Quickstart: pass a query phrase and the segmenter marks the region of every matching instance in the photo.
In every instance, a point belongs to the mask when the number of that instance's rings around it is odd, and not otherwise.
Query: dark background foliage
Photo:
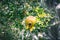
[[[32,7],[40,6],[45,9],[46,11],[54,15],[55,17],[57,13],[56,14],[55,7],[56,7],[56,5],[58,5],[60,3],[60,0],[44,0],[42,1],[42,0],[0,0],[0,40],[19,40],[20,39],[21,40],[21,37],[20,38],[17,37],[18,35],[20,36],[19,33],[23,29],[23,25],[21,24],[22,21],[27,16],[29,15],[25,13],[25,12],[27,8],[26,9],[24,5],[25,5],[25,3],[27,3],[30,4]],[[55,35],[59,35],[57,33],[54,32],[58,32],[57,29],[55,28],[55,25],[53,26],[53,28],[51,27],[51,29],[47,29],[48,31],[46,31],[46,34],[49,35],[47,37],[50,37],[50,40],[57,40],[57,38],[58,36]],[[54,18],[54,19],[51,20],[52,23],[57,19],[57,17]],[[14,27],[16,27],[18,29],[14,30]],[[46,37],[44,37],[46,40],[49,40],[49,38],[48,39],[46,39]],[[17,32],[17,34],[14,34],[15,32]],[[12,27],[12,25],[15,25]],[[12,30],[11,28],[13,28]],[[42,40],[44,40],[43,38]],[[29,11],[30,9],[28,10]],[[35,14],[32,14],[35,15]],[[52,34],[50,35],[50,34]],[[54,35],[54,34],[56,34]],[[58,28],[58,27],[57,27]],[[45,29],[44,29],[45,30]],[[14,31],[13,30],[14,30]],[[38,30],[39,31],[39,30]]]

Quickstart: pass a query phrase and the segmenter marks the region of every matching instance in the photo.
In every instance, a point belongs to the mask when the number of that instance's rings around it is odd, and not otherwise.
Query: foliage
[[[1,25],[0,32],[0,36],[1,40],[41,40],[39,39],[43,40],[44,40],[43,36],[43,33],[46,32],[48,26],[51,25],[50,21],[52,21],[50,20],[54,18],[54,15],[53,15],[44,8],[42,6],[40,2],[41,1],[35,0],[12,0],[14,1],[10,0],[3,0],[1,1],[0,2],[0,20],[1,18],[0,23],[0,27]],[[34,16],[36,19],[37,20],[34,26],[35,26],[35,29],[31,32],[28,30],[26,30],[26,26],[25,21],[28,16]],[[40,36],[39,37],[39,35],[40,35]],[[43,38],[43,39],[42,39],[42,38]]]

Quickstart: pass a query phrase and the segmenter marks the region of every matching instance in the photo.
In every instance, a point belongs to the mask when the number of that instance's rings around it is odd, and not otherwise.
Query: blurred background
[[[60,11],[60,0],[0,0],[0,40],[60,40],[60,25],[59,27],[60,23],[60,13],[59,15]],[[35,29],[32,28],[36,27],[35,28]],[[27,27],[28,25],[28,29]],[[37,19],[34,19],[35,18]],[[30,19],[32,20],[29,20]],[[28,21],[25,21],[26,20]]]

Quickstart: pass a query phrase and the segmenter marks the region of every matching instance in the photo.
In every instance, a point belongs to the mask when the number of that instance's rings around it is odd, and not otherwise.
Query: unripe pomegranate
[[[35,26],[36,20],[37,19],[33,16],[28,16],[25,21],[26,29],[30,29],[30,31],[34,31],[32,30],[35,29],[34,24]]]

